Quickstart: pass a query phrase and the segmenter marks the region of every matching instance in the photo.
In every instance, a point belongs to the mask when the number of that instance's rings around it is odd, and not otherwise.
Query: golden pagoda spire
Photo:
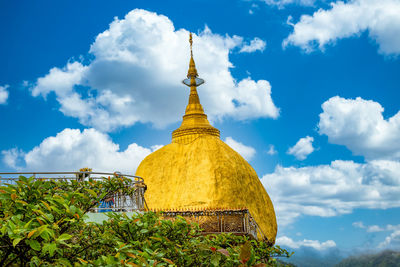
[[[190,87],[189,102],[186,109],[181,126],[172,133],[172,142],[185,143],[192,141],[201,135],[207,134],[212,135],[219,137],[220,135],[219,130],[211,126],[207,119],[207,115],[205,114],[198,95],[197,91],[197,87],[203,84],[204,80],[198,77],[197,71],[193,57],[192,44],[193,44],[192,33],[189,34],[190,51],[191,55],[189,63],[189,67],[188,71],[187,78],[182,81],[186,86]]]
[[[198,75],[197,71],[193,57],[192,45],[193,43],[192,37],[192,33],[191,32],[189,36],[190,50],[191,56],[189,66],[188,75],[187,73],[187,77],[189,80],[192,76],[193,77],[195,78],[199,76]]]

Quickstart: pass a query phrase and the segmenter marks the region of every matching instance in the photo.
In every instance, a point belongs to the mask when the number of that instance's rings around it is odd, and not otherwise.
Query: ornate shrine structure
[[[192,46],[192,34],[189,35],[190,49],[191,54],[187,78],[182,82],[190,88],[189,100],[181,126],[172,133],[172,142],[149,155],[142,161],[137,170],[136,175],[144,178],[147,188],[145,199],[150,210],[164,211],[164,217],[172,219],[179,215],[196,222],[208,233],[230,232],[238,234],[247,234],[256,238],[265,239],[273,245],[277,231],[277,224],[273,205],[265,189],[255,171],[245,159],[220,139],[220,131],[210,124],[200,102],[197,87],[204,83],[203,79],[199,78],[193,57]]]

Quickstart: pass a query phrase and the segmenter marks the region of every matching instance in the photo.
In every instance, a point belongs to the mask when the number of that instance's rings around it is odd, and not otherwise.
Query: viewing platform
[[[14,184],[19,180],[19,176],[32,177],[36,180],[48,180],[79,181],[88,181],[89,179],[96,180],[100,180],[107,179],[107,177],[125,177],[131,179],[131,183],[127,186],[136,188],[135,189],[132,194],[128,195],[119,193],[108,195],[103,199],[110,200],[100,202],[99,206],[91,209],[90,212],[94,213],[111,211],[116,212],[125,212],[142,211],[147,210],[146,201],[145,203],[144,195],[146,188],[143,178],[138,176],[123,174],[117,172],[113,173],[99,172],[79,171],[77,172],[0,172],[0,185]]]
[[[180,210],[169,210],[163,211],[163,218],[173,220],[176,216],[180,216],[184,218],[188,221],[197,223],[203,230],[203,234],[207,235],[208,234],[231,233],[237,235],[247,235],[254,239],[261,239],[266,240],[267,238],[251,215],[247,208],[238,209],[219,208],[215,209],[208,209],[188,210],[184,211]]]

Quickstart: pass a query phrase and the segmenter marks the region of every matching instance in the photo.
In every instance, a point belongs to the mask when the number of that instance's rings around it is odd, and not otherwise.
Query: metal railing
[[[80,172],[0,172],[0,185],[14,184],[19,180],[19,176],[23,176],[34,177],[35,180],[57,180],[70,181],[74,180],[79,181],[86,181],[90,179],[97,180],[101,180],[108,176],[123,177],[131,178],[132,183],[127,186],[136,188],[135,189],[132,194],[126,195],[128,194],[116,193],[111,195],[107,195],[104,200],[100,202],[99,206],[92,208],[90,212],[109,212],[107,211],[121,212],[142,211],[148,208],[144,198],[144,194],[146,189],[143,178],[138,176],[123,174],[116,172],[112,173],[100,172],[78,171]]]
[[[247,235],[255,239],[261,239],[266,240],[267,238],[250,213],[248,209],[244,208],[245,209],[211,209],[184,211],[164,211],[162,216],[166,219],[173,219],[177,216],[181,216],[188,220],[188,221],[195,222],[203,229],[203,234],[233,233],[239,235]]]

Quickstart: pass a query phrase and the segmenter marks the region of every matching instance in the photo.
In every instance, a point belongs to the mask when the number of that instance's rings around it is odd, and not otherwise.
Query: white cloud
[[[389,224],[384,227],[381,227],[377,225],[366,226],[361,222],[357,222],[353,223],[354,228],[355,227],[366,229],[367,232],[380,232],[387,231],[391,232],[383,241],[378,244],[377,248],[382,249],[399,249],[400,247],[400,224],[398,225],[393,225]]]
[[[353,227],[364,229],[366,228],[366,227],[362,221],[360,221],[352,223]]]
[[[380,227],[381,226],[376,225],[372,225],[368,226],[364,225],[364,223],[360,221],[358,222],[354,222],[352,225],[357,228],[366,229],[367,232],[380,232],[385,231],[385,229]]]
[[[284,246],[289,247],[293,249],[297,249],[301,247],[308,247],[313,248],[320,251],[336,247],[336,243],[332,240],[328,240],[324,242],[321,242],[317,240],[307,240],[307,239],[296,241],[286,236],[282,236],[277,238],[276,243],[280,246]]]
[[[383,160],[375,160],[362,164],[351,161],[335,160],[329,165],[324,165],[304,167],[298,168],[277,166],[274,172],[263,176],[261,180],[274,203],[277,214],[278,225],[286,225],[291,223],[298,217],[304,215],[327,217],[351,213],[354,208],[381,209],[400,207],[400,203],[397,198],[400,194],[400,162]]]
[[[143,10],[135,9],[127,14],[123,19],[115,19],[106,30],[98,35],[89,52],[94,59],[87,65],[74,61],[68,62],[64,68],[52,68],[48,74],[38,79],[31,88],[33,96],[44,95],[54,91],[61,106],[60,110],[66,115],[78,118],[80,123],[104,131],[111,131],[119,127],[126,127],[139,122],[152,124],[157,127],[163,127],[168,124],[181,120],[190,90],[179,82],[186,76],[189,59],[188,31],[184,29],[176,30],[172,22],[167,17]],[[264,117],[278,118],[279,110],[272,101],[270,84],[264,80],[255,81],[248,78],[237,82],[229,70],[234,66],[229,60],[229,53],[241,49],[247,49],[242,37],[214,34],[207,26],[202,32],[193,35],[194,55],[199,75],[207,81],[199,90],[202,103],[211,120],[221,120],[226,117],[242,120]],[[254,47],[261,43],[253,40]]]
[[[293,155],[299,160],[305,160],[309,154],[310,154],[314,151],[314,147],[312,145],[313,140],[314,142],[314,138],[309,136],[307,136],[303,138],[300,138],[298,142],[292,147],[287,151],[287,153]]]
[[[367,232],[379,232],[384,231],[384,229],[379,227],[378,225],[372,225],[367,228]]]
[[[287,5],[294,4],[304,6],[313,6],[315,2],[315,0],[264,0],[264,2],[268,5],[276,6],[279,8],[283,8]]]
[[[264,51],[266,46],[266,42],[262,40],[261,39],[256,37],[252,40],[251,40],[250,44],[247,44],[243,45],[239,52],[241,53],[245,52],[246,53],[251,53],[257,51]]]
[[[24,154],[23,151],[22,151],[17,148],[14,148],[12,149],[1,151],[1,153],[3,157],[3,162],[10,167],[14,169],[19,169],[18,166],[18,158],[22,156]]]
[[[293,26],[293,31],[283,42],[283,46],[292,45],[298,46],[308,52],[312,51],[318,46],[322,51],[326,45],[335,43],[337,39],[359,36],[363,32],[368,31],[369,37],[377,43],[379,47],[379,53],[387,55],[396,55],[400,53],[400,15],[400,2],[397,0],[351,0],[346,2],[338,1],[331,4],[331,8],[327,10],[320,9],[312,15],[302,15],[299,22],[292,24],[289,18],[288,24]]]
[[[88,70],[88,67],[83,66],[80,62],[68,62],[64,68],[60,69],[55,67],[49,70],[49,74],[43,77],[37,79],[36,86],[32,88],[32,95],[37,96],[40,94],[46,98],[47,94],[55,90],[58,97],[62,98],[66,96],[70,93],[72,89],[75,84],[81,84],[86,71]]]
[[[378,248],[385,249],[389,249],[387,248],[394,249],[399,249],[400,247],[400,230],[393,231],[390,235],[385,238],[385,240],[378,245]]]
[[[151,150],[154,151],[155,151],[163,147],[165,145],[153,145],[152,147],[151,145]]]
[[[389,224],[384,228],[388,231],[395,231],[400,230],[400,224],[396,225],[393,225]]]
[[[400,247],[400,224],[398,225],[393,225],[389,224],[384,227],[383,227],[376,225],[372,225],[366,226],[363,222],[359,221],[360,222],[354,222],[352,225],[357,228],[366,229],[367,232],[372,233],[378,232],[389,231],[390,233],[383,241],[378,244],[377,248],[380,249],[399,249]]]
[[[266,153],[272,156],[273,155],[277,154],[278,153],[275,149],[274,145],[270,145],[269,148],[269,149]]]
[[[361,98],[351,99],[346,99],[336,96],[321,104],[323,111],[319,116],[320,120],[318,125],[319,129],[319,133],[327,135],[330,143],[344,145],[357,155],[361,155],[368,159],[400,159],[400,111],[389,119],[384,119],[382,114],[384,110],[382,106],[378,103],[370,100],[365,100]]]
[[[0,104],[6,104],[7,102],[8,96],[9,98],[9,93],[7,89],[8,89],[9,85],[3,85],[5,86],[0,86]]]
[[[256,153],[256,151],[253,147],[247,146],[235,140],[231,137],[227,137],[224,142],[237,152],[244,158],[248,161],[252,159]]]
[[[249,14],[252,15],[255,13],[256,12],[254,11],[259,9],[259,5],[255,3],[253,3],[252,2],[251,7],[249,10]]]
[[[3,157],[3,161],[11,167],[19,170],[34,171],[76,171],[83,167],[89,167],[96,171],[112,172],[117,171],[127,174],[134,174],[137,167],[144,157],[151,153],[152,150],[138,145],[135,143],[130,144],[125,150],[121,151],[118,144],[113,143],[109,136],[94,129],[86,129],[81,132],[79,129],[70,129],[66,128],[55,136],[48,137],[30,151],[25,153],[14,148],[9,150],[2,151]],[[23,162],[19,166],[15,162]]]

